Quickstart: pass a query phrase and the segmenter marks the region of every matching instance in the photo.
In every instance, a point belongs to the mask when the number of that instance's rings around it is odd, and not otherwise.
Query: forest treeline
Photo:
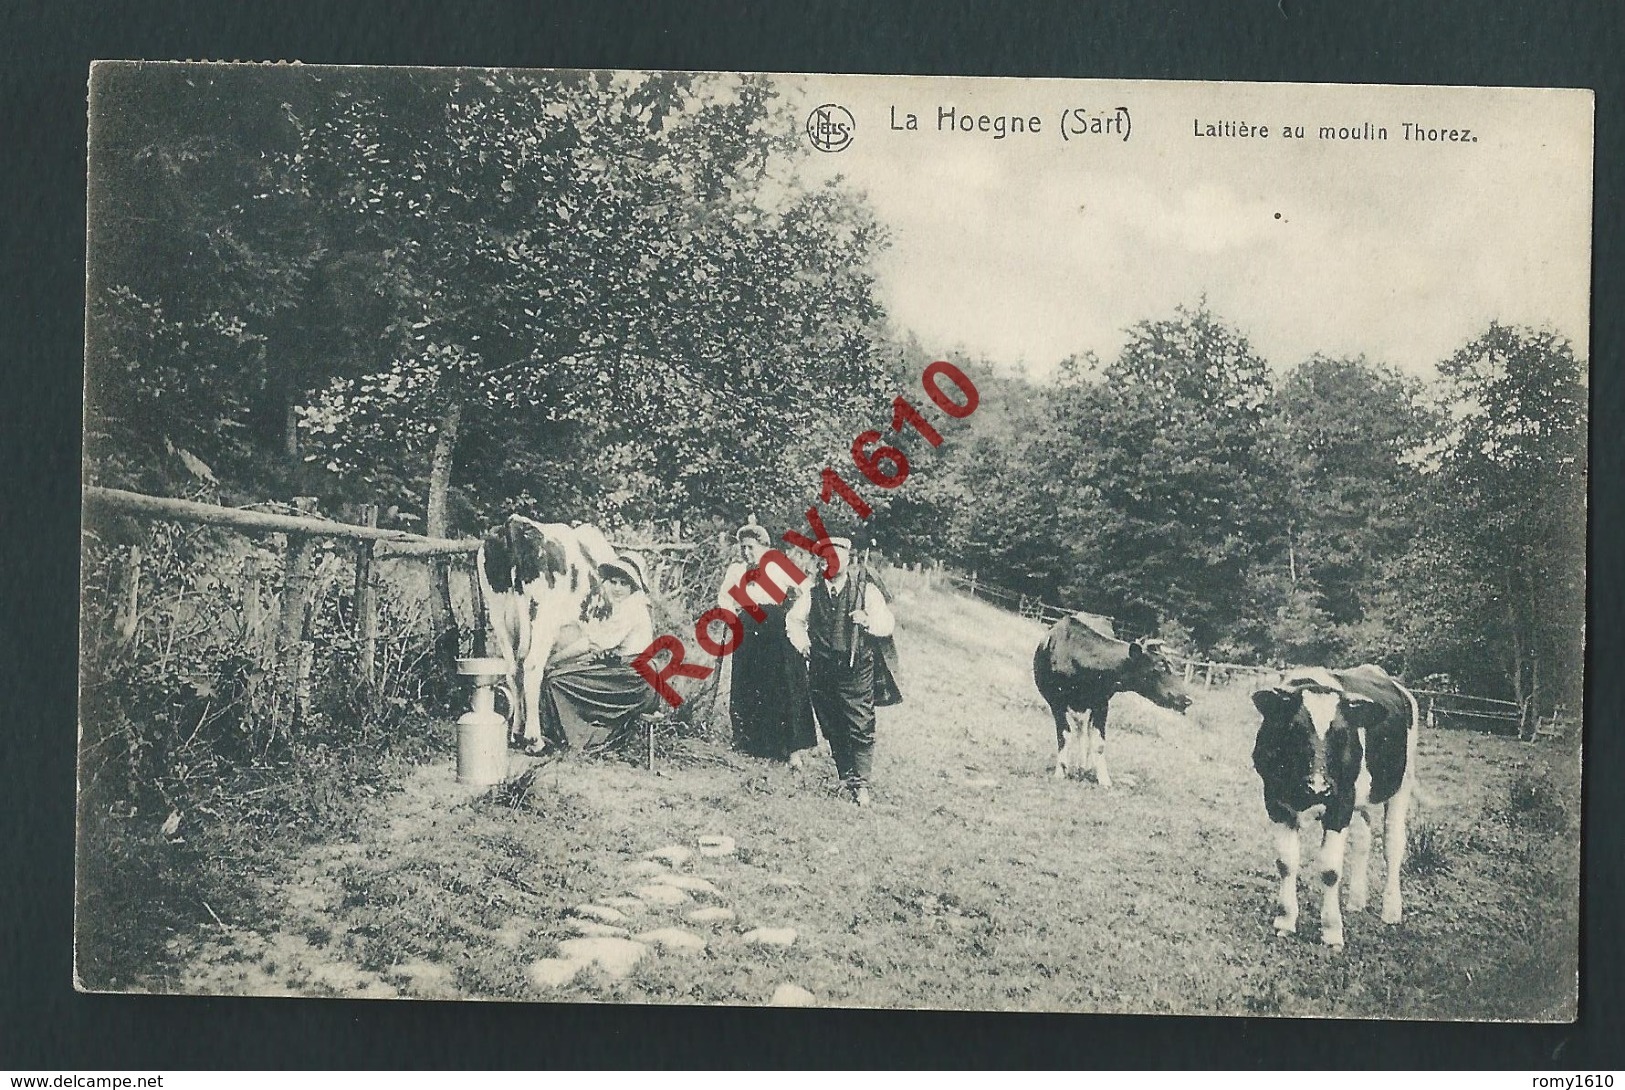
[[[773,528],[797,526],[831,465],[876,509],[864,529],[899,560],[940,560],[1048,601],[1110,614],[1186,649],[1237,662],[1383,663],[1413,679],[1446,673],[1467,691],[1551,705],[1580,697],[1585,581],[1586,363],[1559,332],[1489,323],[1423,381],[1366,358],[1262,359],[1239,327],[1201,300],[1133,323],[1116,358],[1072,357],[1044,376],[923,343],[888,322],[873,276],[887,231],[850,187],[806,181],[797,124],[767,78],[740,76],[350,70],[186,65],[100,68],[92,85],[86,481],[166,494],[210,492],[230,502],[302,495],[383,505],[388,523],[436,535],[475,533],[513,509],[552,521],[731,523],[753,514]],[[932,415],[944,441],[897,440],[912,462],[908,479],[889,491],[865,482],[849,458],[854,435],[888,425],[899,393],[930,414],[919,377],[931,359],[947,356],[977,383],[980,406],[963,421]],[[832,525],[855,526],[837,499],[822,505]]]

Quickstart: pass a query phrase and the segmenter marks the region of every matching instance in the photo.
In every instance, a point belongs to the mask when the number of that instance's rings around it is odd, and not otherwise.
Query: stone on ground
[[[393,974],[405,979],[405,989],[408,994],[425,997],[435,997],[456,993],[451,966],[415,959],[394,967]]]
[[[661,878],[657,884],[667,885],[693,893],[717,894],[719,892],[714,885],[705,879],[696,876],[671,874]]]
[[[664,864],[652,859],[646,859],[629,862],[619,869],[629,877],[657,877],[668,873],[668,869]]]
[[[619,924],[627,921],[625,914],[614,908],[596,904],[584,904],[576,906],[569,911],[573,916],[608,924]]]
[[[634,895],[649,904],[668,905],[678,905],[690,901],[689,893],[676,887],[662,883],[643,886],[633,891]]]
[[[732,921],[735,917],[734,910],[724,907],[715,906],[698,909],[687,914],[685,918],[688,922],[695,924],[718,924]]]
[[[654,945],[666,951],[689,954],[703,953],[707,945],[706,940],[697,935],[679,928],[663,928],[637,935],[638,941]]]
[[[700,855],[712,857],[731,855],[736,851],[736,845],[734,839],[724,835],[707,835],[699,838]]]
[[[535,927],[534,921],[522,916],[513,916],[504,921],[502,925],[492,933],[492,938],[500,945],[509,949],[517,949]]]
[[[592,937],[567,940],[559,944],[559,951],[565,958],[575,962],[591,962],[613,978],[621,978],[628,974],[647,950],[647,946],[629,939],[614,937]]]
[[[804,1007],[815,1006],[817,1002],[816,995],[797,985],[789,983],[783,983],[777,988],[769,1001],[769,1005],[789,1007]]]
[[[633,913],[641,912],[646,906],[644,902],[633,896],[627,895],[601,899],[603,904],[624,912]]]
[[[742,936],[743,940],[752,944],[786,947],[792,945],[798,936],[794,928],[758,928],[748,932]]]
[[[628,937],[630,933],[626,928],[599,923],[595,921],[576,918],[569,921],[569,927],[578,935],[589,937]]]
[[[526,970],[527,979],[535,987],[544,989],[558,987],[570,982],[584,966],[585,962],[561,958],[545,958],[533,962]]]
[[[683,866],[694,857],[691,849],[678,845],[669,845],[646,853],[646,859],[660,861],[675,867]]]

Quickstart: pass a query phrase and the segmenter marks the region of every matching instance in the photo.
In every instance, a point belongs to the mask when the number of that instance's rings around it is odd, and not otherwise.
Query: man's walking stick
[[[859,580],[858,611],[862,612],[866,611],[867,586],[866,572],[869,549],[867,546],[863,551],[862,556],[854,577]],[[855,668],[856,650],[859,640],[858,626],[855,625],[849,653],[849,669]]]

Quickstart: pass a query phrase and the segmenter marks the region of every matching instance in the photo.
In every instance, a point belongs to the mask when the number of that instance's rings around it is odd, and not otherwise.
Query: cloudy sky
[[[933,352],[961,346],[1044,375],[1065,355],[1090,350],[1108,359],[1122,345],[1125,327],[1203,297],[1278,368],[1313,354],[1364,355],[1421,375],[1493,320],[1558,328],[1585,354],[1588,319],[1592,101],[1585,91],[867,77],[785,77],[783,91],[803,118],[819,103],[841,103],[855,120],[851,144],[839,153],[815,153],[802,169],[813,179],[839,174],[866,193],[894,239],[879,268],[883,298],[897,323],[918,333]],[[1039,133],[1005,136],[938,129],[942,109],[973,115],[1039,117]],[[1108,117],[1126,105],[1132,125],[1127,142],[1116,133],[1061,136],[1063,119]],[[1196,136],[1198,129],[1243,121],[1270,126],[1268,138]],[[1387,129],[1387,140],[1322,140],[1319,126],[1366,128]],[[1404,122],[1428,128],[1466,130],[1473,140],[1406,141]],[[918,131],[891,129],[894,106],[898,125],[915,113]],[[1282,138],[1285,124],[1304,125],[1305,140]]]

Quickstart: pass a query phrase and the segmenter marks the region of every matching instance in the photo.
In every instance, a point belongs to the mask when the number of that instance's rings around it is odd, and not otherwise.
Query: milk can
[[[508,769],[507,722],[494,709],[494,688],[507,672],[506,662],[502,658],[481,657],[457,659],[458,675],[471,677],[473,685],[471,701],[472,710],[459,717],[457,732],[457,780],[461,783],[478,786],[488,786],[505,780]]]

